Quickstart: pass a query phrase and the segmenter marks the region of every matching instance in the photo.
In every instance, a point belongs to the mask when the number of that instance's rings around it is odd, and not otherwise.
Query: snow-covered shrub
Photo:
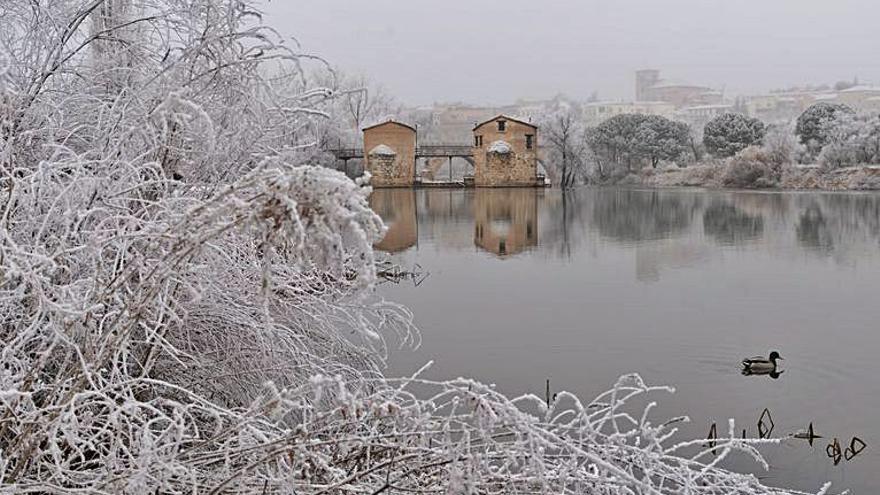
[[[805,147],[798,142],[793,129],[788,125],[770,125],[767,128],[763,141],[762,149],[769,155],[770,160],[779,165],[789,165],[797,163],[801,154],[805,151]]]
[[[868,168],[862,168],[851,177],[847,188],[853,190],[880,190],[880,171]]]
[[[777,187],[782,174],[782,166],[774,160],[773,156],[760,148],[751,146],[735,156],[728,159],[721,180],[722,185],[727,187],[744,188],[762,188]]]
[[[705,126],[703,134],[703,142],[708,152],[717,157],[730,157],[750,146],[760,145],[765,136],[765,126],[760,120],[739,114],[727,113],[718,116],[709,121]]]
[[[827,141],[818,158],[821,166],[826,171],[849,166],[880,164],[880,116],[873,114],[864,114],[862,115],[843,115],[836,119],[826,122],[824,131]]]

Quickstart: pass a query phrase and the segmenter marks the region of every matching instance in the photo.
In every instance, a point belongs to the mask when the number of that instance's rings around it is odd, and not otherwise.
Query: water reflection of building
[[[538,191],[531,189],[504,189],[498,190],[478,189],[475,194],[474,203],[474,242],[476,246],[500,256],[512,255],[538,245],[537,221]]]
[[[388,229],[383,239],[374,246],[377,250],[394,253],[406,250],[416,245],[418,238],[418,231],[416,209],[416,191],[412,189],[384,189],[374,191],[370,198],[370,206],[384,221]]]

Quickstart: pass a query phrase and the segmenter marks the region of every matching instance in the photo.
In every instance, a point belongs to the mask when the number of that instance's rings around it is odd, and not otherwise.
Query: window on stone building
[[[534,136],[530,134],[525,134],[526,140],[526,147],[527,149],[531,149],[533,148],[533,144]]]
[[[475,136],[475,147],[482,147],[483,142],[482,137],[483,136]]]
[[[497,122],[498,126],[498,131],[503,132],[505,131],[506,127],[506,121],[500,120]]]

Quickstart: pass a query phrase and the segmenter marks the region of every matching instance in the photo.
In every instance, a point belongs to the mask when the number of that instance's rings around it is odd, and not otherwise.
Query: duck
[[[743,359],[742,363],[744,372],[748,372],[748,374],[778,374],[777,368],[778,366],[777,360],[784,360],[777,351],[772,351],[767,358],[759,356]]]

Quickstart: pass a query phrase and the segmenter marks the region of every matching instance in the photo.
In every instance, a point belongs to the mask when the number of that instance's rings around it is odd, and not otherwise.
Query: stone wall
[[[408,126],[397,122],[389,121],[364,130],[364,145],[366,169],[372,174],[371,184],[375,187],[411,187],[414,183],[415,171],[416,131]],[[387,152],[387,148],[391,150],[393,154]]]
[[[537,157],[538,141],[537,128],[521,122],[503,117],[499,117],[474,128],[474,179],[476,187],[534,186],[537,182]],[[490,151],[492,144],[498,141],[503,141],[509,145],[509,152],[501,153]],[[499,129],[498,121],[505,121],[504,131]],[[527,146],[527,135],[531,135],[531,147]]]

